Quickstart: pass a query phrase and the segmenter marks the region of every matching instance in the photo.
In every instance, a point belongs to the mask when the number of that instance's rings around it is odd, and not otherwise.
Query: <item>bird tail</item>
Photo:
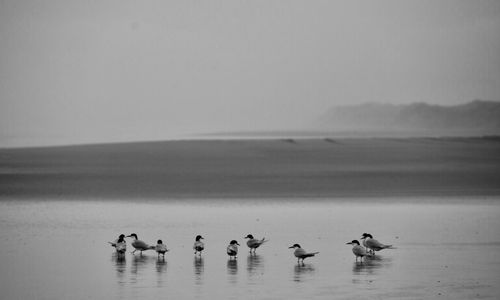
[[[108,242],[111,246],[116,247],[116,243],[112,242],[109,242],[108,240]]]
[[[260,241],[260,244],[264,244],[264,243],[269,241],[270,240],[266,240],[265,237],[261,239],[263,240]]]
[[[317,254],[319,254],[319,252],[314,252],[312,253],[308,253],[307,252],[306,257],[312,257],[316,255]]]
[[[392,245],[386,245],[382,248],[385,249],[395,249],[397,248]]]

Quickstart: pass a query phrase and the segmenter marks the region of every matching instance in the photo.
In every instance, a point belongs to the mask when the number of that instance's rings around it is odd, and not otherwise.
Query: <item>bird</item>
[[[134,254],[136,251],[140,251],[140,252],[142,256],[142,252],[148,250],[153,250],[157,247],[153,246],[151,246],[146,243],[143,241],[138,239],[137,234],[133,233],[126,237],[133,237],[134,239],[133,243],[132,241],[132,246],[136,249],[130,253]]]
[[[166,252],[168,252],[167,246],[164,244],[163,244],[162,240],[158,240],[157,243],[157,245],[155,247],[156,252],[158,253],[158,258],[161,254],[164,258]]]
[[[320,253],[318,252],[311,252],[309,253],[304,250],[299,244],[293,244],[295,245],[288,247],[295,249],[294,254],[296,258],[297,256],[297,261],[300,265],[300,260],[302,260],[302,264],[304,264],[304,259],[306,258],[315,256],[315,255]]]
[[[374,255],[366,251],[366,249],[361,246],[358,240],[351,240],[353,241],[347,243],[345,244],[353,245],[352,251],[356,258],[356,262],[358,261],[358,257],[362,258],[361,259],[361,263],[363,261],[363,257],[367,256],[370,257]]]
[[[248,234],[245,238],[246,240],[248,237],[247,245],[250,249],[250,253],[255,253],[256,249],[266,242],[269,241],[264,238],[263,238],[260,240],[255,239],[252,234]]]
[[[369,249],[366,244],[366,239],[362,239],[361,244],[362,242],[362,244],[365,248],[365,250],[371,253],[373,253],[373,250]],[[362,237],[363,236],[368,235],[368,233],[363,233]]]
[[[126,251],[126,241],[124,240],[125,236],[124,234],[121,234],[117,240],[113,242],[107,242],[110,243],[112,247],[115,247],[117,253],[122,254],[124,254]]]
[[[125,235],[124,234],[120,234],[118,238],[119,239],[117,239],[113,242],[108,242],[112,247],[116,247],[116,243],[121,239],[123,240],[125,237]]]
[[[194,242],[193,249],[195,250],[194,254],[196,255],[198,252],[201,257],[201,253],[204,249],[204,244],[201,240],[201,239],[205,239],[200,235],[197,235],[195,239],[195,244]]]
[[[236,256],[238,252],[238,247],[236,247],[241,245],[235,240],[232,240],[228,246],[227,247],[227,253],[230,257],[231,258],[236,258]]]
[[[393,249],[395,248],[391,245],[386,245],[373,238],[372,234],[367,233],[363,233],[362,237],[361,238],[363,241],[363,245],[372,251],[373,255],[375,252],[373,251],[379,251],[385,249]]]

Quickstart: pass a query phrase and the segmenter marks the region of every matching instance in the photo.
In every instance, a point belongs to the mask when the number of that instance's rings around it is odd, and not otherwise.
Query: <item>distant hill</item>
[[[370,103],[359,105],[334,107],[319,119],[315,127],[322,130],[331,131],[343,131],[400,132],[448,135],[500,135],[500,102],[476,100],[465,104],[453,106],[443,106],[424,103],[416,103],[405,105]]]

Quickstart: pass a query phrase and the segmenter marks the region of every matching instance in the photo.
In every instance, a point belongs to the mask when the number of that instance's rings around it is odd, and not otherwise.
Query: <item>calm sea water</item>
[[[464,199],[456,201],[437,199],[399,199],[389,202],[374,202],[362,198],[345,201],[298,199],[291,202],[270,199],[236,200],[218,201],[79,201],[75,200],[61,201],[0,201],[0,299],[151,299],[155,298],[184,299],[437,299],[497,299],[500,292],[500,199]],[[161,238],[171,250],[163,260],[152,251],[134,255],[129,252],[122,258],[118,257],[107,242],[115,239],[120,234],[137,233],[140,239],[152,243]],[[347,242],[359,238],[363,232],[370,232],[383,243],[394,244],[396,249],[379,251],[375,259],[357,264]],[[298,266],[289,246],[297,242],[307,250],[320,252],[319,256],[305,260],[305,266]],[[257,250],[257,255],[250,256],[243,239],[249,232],[258,238],[266,236],[270,241]],[[197,234],[205,236],[206,249],[200,259],[194,257],[192,245]],[[224,250],[231,239],[237,239],[241,245],[237,260],[229,260]]]

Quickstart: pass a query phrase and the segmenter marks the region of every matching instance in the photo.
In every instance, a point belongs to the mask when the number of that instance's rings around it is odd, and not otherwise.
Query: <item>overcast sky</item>
[[[318,1],[314,0],[210,1],[199,0],[159,1],[0,0],[0,146],[42,145],[174,138],[203,132],[300,128],[335,105],[371,102],[396,103],[425,102],[447,105],[460,104],[475,99],[500,100],[500,1],[468,0]]]

